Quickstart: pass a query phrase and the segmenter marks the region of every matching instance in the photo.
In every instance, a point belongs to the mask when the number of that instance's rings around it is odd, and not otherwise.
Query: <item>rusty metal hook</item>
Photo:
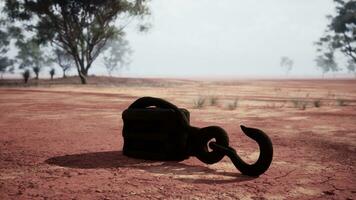
[[[253,128],[246,127],[241,125],[242,131],[249,137],[257,142],[260,150],[260,154],[258,160],[253,164],[249,164],[242,160],[235,150],[229,146],[220,145],[215,142],[210,142],[209,145],[210,148],[219,152],[221,152],[228,156],[236,168],[243,174],[250,176],[258,176],[264,173],[269,167],[272,161],[273,155],[273,148],[272,143],[269,137],[261,130]]]

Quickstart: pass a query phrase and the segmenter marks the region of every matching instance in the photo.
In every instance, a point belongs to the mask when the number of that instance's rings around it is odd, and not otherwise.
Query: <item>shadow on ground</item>
[[[127,168],[132,168],[141,169],[151,173],[165,175],[166,174],[177,176],[177,179],[188,182],[201,183],[216,183],[239,182],[255,179],[244,175],[243,175],[236,171],[236,173],[219,171],[204,166],[188,165],[180,162],[168,161],[152,161],[130,158],[123,155],[122,151],[107,151],[105,152],[97,152],[78,154],[67,155],[49,158],[45,161],[47,164],[80,169],[94,169]],[[190,176],[195,178],[186,178]],[[207,177],[202,179],[203,176]]]

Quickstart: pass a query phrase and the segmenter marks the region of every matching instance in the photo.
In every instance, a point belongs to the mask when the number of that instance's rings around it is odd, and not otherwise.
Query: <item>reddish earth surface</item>
[[[0,199],[254,199],[356,199],[356,172],[355,168],[356,148],[356,80],[267,80],[218,82],[170,80],[153,80],[145,84],[103,85],[80,86],[71,84],[22,87],[0,87]],[[165,98],[174,103],[191,111],[192,124],[201,127],[211,125],[223,126],[229,134],[231,144],[246,161],[253,162],[259,154],[257,145],[238,130],[240,124],[262,129],[271,137],[274,147],[274,158],[270,169],[258,178],[253,178],[241,175],[226,156],[219,164],[207,165],[193,157],[182,162],[155,162],[129,158],[122,155],[123,140],[121,134],[122,126],[121,113],[136,98],[147,95]],[[195,102],[198,98],[205,99],[205,104],[200,108],[196,108]],[[211,102],[212,97],[216,99],[216,103]]]

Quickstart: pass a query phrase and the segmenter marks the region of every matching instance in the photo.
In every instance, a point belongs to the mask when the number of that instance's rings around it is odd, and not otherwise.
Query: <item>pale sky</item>
[[[282,56],[287,56],[293,59],[295,64],[291,74],[296,76],[321,74],[316,69],[314,60],[316,56],[315,46],[313,44],[322,34],[328,22],[325,15],[334,13],[334,6],[332,0],[202,0],[151,0],[151,7],[152,15],[150,19],[152,27],[148,33],[139,33],[132,28],[127,30],[127,37],[134,51],[129,69],[120,73],[127,76],[190,77],[215,77],[226,76],[230,77],[253,76],[282,76],[286,74],[279,64]],[[98,72],[102,70],[92,69]]]

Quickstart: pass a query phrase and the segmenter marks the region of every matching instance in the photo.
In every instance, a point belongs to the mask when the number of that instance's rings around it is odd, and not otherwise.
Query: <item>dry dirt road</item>
[[[265,81],[204,82],[180,81],[152,85],[134,86],[127,85],[119,87],[61,85],[41,87],[17,88],[0,88],[0,199],[244,199],[356,199],[356,171],[355,167],[356,149],[356,81],[339,80],[331,81],[303,80],[295,81]],[[239,124],[260,128],[270,135],[274,145],[274,158],[270,169],[257,179],[240,175],[227,157],[215,165],[206,165],[193,157],[182,162],[153,162],[125,157],[121,151],[123,143],[121,113],[136,98],[147,95],[165,98],[182,107],[188,108],[191,112],[192,125],[201,127],[211,125],[223,126],[229,134],[231,144],[245,160],[252,162],[258,157],[258,146],[239,131]],[[205,99],[205,104],[201,109],[194,108],[194,102],[199,97]],[[209,105],[212,97],[217,99],[217,105]],[[236,99],[237,106],[231,106]]]

